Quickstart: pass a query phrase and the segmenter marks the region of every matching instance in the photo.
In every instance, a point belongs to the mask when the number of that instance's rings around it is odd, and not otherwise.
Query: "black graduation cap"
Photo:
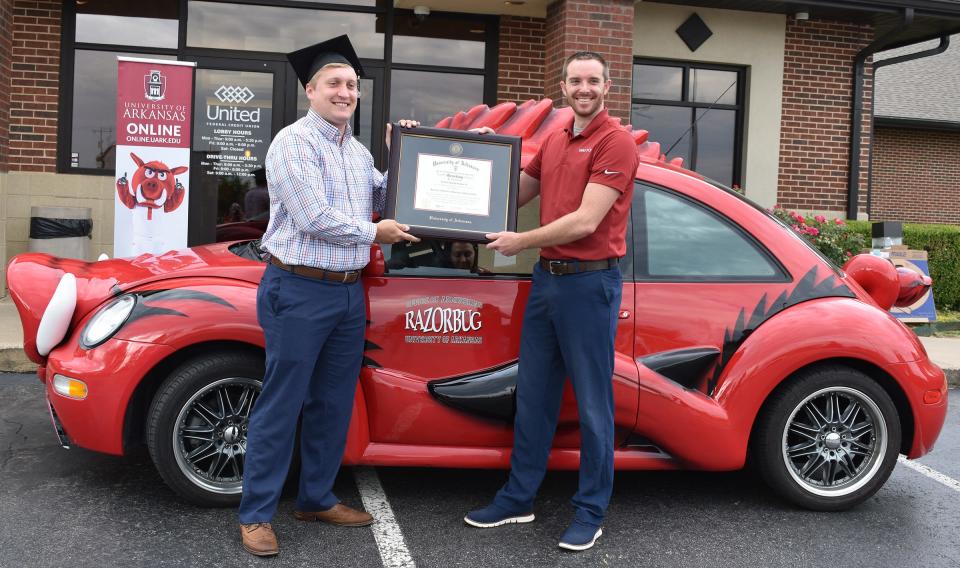
[[[253,175],[256,186],[267,186],[266,175],[266,171],[264,167],[260,167],[249,172]]]
[[[318,71],[324,66],[331,63],[343,63],[352,67],[356,72],[358,76],[363,76],[363,71],[359,59],[347,35],[343,35],[287,54],[287,58],[291,64],[304,88]]]

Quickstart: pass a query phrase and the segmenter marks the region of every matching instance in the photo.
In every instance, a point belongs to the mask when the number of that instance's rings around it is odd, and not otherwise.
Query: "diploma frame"
[[[395,123],[392,127],[388,182],[384,217],[409,226],[411,234],[421,237],[450,239],[474,242],[486,242],[486,233],[516,230],[520,167],[521,142],[519,137],[424,127],[404,128]],[[490,182],[486,215],[434,207],[415,207],[418,192],[432,191],[420,177],[421,168],[432,166],[422,162],[425,158],[434,165],[456,161],[467,169],[481,172],[473,180],[478,187],[487,176]],[[484,191],[473,188],[474,193],[481,196]],[[471,164],[482,166],[479,170],[471,168]]]

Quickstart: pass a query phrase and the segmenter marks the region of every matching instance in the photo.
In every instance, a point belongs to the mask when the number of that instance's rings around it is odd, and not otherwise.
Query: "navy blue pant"
[[[577,400],[581,440],[581,454],[578,491],[572,500],[577,520],[596,527],[602,524],[612,491],[614,430],[612,382],[616,326],[622,291],[622,281],[619,267],[575,274],[553,276],[538,265],[534,267],[533,282],[523,321],[516,400],[517,404],[510,477],[496,496],[493,504],[509,511],[523,513],[533,511],[533,500],[545,474],[557,422],[566,376],[570,377]]]
[[[361,283],[345,284],[325,282],[293,274],[268,264],[257,292],[257,315],[266,340],[266,369],[262,391],[253,408],[248,428],[242,498],[239,511],[240,523],[270,522],[276,510],[293,451],[298,417],[303,414],[300,448],[302,463],[296,509],[303,511],[325,511],[339,502],[331,489],[342,459],[362,357],[366,318],[363,287]]]

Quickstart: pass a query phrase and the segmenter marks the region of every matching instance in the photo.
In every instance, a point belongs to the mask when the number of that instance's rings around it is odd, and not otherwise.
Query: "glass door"
[[[283,90],[287,64],[275,61],[237,60],[221,58],[198,58],[194,94],[194,117],[191,156],[191,182],[188,242],[193,245],[257,235],[265,230],[268,214],[263,214],[266,195],[265,183],[258,183],[254,171],[264,166],[266,154],[274,135],[283,126],[284,110]]]

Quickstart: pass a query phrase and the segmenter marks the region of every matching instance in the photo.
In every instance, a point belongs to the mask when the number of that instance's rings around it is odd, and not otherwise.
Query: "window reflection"
[[[687,161],[690,156],[690,135],[687,131],[691,121],[691,109],[684,107],[679,107],[656,105],[632,104],[631,124],[634,128],[647,130],[649,134],[649,141],[661,143],[661,152],[666,154],[669,149],[669,157],[682,157]]]
[[[359,6],[375,6],[378,4],[378,0],[297,0],[302,2],[311,3],[337,4]],[[380,4],[383,4],[383,0],[380,0]]]
[[[178,37],[179,21],[175,19],[167,19],[78,13],[76,17],[76,42],[138,46],[176,49],[178,45]]]
[[[673,67],[654,65],[646,65],[636,64],[634,68],[632,98],[678,101],[682,99],[683,69],[679,67]]]
[[[480,20],[432,14],[422,21],[410,13],[397,12],[395,23],[395,31],[393,39],[393,58],[394,62],[483,69],[485,60],[485,43],[486,23]]]
[[[638,64],[634,65],[631,123],[634,127],[649,130],[650,140],[661,143],[661,151],[669,158],[680,157],[684,159],[684,166],[729,185],[740,183],[738,161],[740,149],[737,145],[738,129],[742,127],[742,105],[740,92],[742,72],[735,69],[702,68],[695,64]]]
[[[143,57],[143,54],[84,50],[76,50],[75,57],[73,87],[73,116],[71,153],[76,154],[76,160],[73,167],[111,169],[115,168],[115,154],[114,149],[116,137],[117,56]],[[176,57],[161,55],[148,55],[154,59],[174,60]]]
[[[384,34],[376,32],[377,14],[342,12],[237,4],[191,1],[188,6],[187,45],[199,47],[286,53],[314,44],[323,39],[347,34],[360,58],[383,58]]]
[[[423,125],[432,125],[444,118],[483,102],[484,77],[480,75],[471,75],[401,70],[395,69],[392,73],[390,120],[411,119],[420,121]]]
[[[699,102],[735,105],[737,100],[737,73],[732,71],[691,68],[690,101]]]
[[[734,148],[736,111],[722,110],[713,108],[708,111],[703,109],[697,109],[696,136],[697,151],[696,155],[698,172],[725,185],[729,186],[733,185],[733,155],[730,149]]]
[[[683,199],[655,190],[648,189],[643,192],[646,218],[648,272],[650,276],[673,277],[773,277],[779,272],[760,251],[738,230],[722,221],[715,215]]]

